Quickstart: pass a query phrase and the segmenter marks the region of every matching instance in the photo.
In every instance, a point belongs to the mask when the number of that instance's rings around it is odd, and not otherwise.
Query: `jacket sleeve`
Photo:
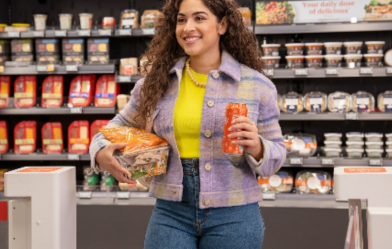
[[[125,126],[140,128],[141,121],[139,116],[136,120],[136,117],[139,113],[139,109],[141,86],[145,80],[143,78],[137,82],[135,86],[131,92],[131,97],[130,101],[126,104],[125,108],[111,120],[105,128],[115,128]],[[97,174],[98,173],[103,171],[96,163],[95,159],[98,152],[103,148],[107,146],[110,142],[105,138],[103,134],[99,132],[96,134],[91,142],[89,150],[91,161],[91,166]]]
[[[256,161],[254,157],[249,154],[245,152],[245,156],[248,163],[255,171],[258,174],[264,176],[270,176],[276,172],[282,166],[285,161],[286,157],[286,149],[283,138],[281,129],[279,123],[280,112],[277,103],[277,93],[275,89],[269,99],[267,105],[260,105],[259,116],[257,121],[257,125],[259,136],[261,140],[264,150],[264,154],[260,161]]]

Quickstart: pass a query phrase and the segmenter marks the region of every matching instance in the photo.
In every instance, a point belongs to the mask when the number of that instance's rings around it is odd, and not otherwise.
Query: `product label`
[[[347,46],[346,53],[349,54],[361,54],[361,47],[355,46],[349,46],[348,48]]]
[[[293,60],[288,60],[287,63],[288,67],[291,68],[303,68],[304,66],[303,59],[297,59]]]
[[[30,168],[26,168],[18,171],[16,171],[22,173],[31,172],[46,173],[56,171],[64,168],[62,167],[28,167]]]
[[[317,113],[321,112],[322,102],[322,96],[320,95],[315,96],[317,95],[313,96],[312,96],[309,98],[310,102],[311,112],[317,112]]]
[[[383,66],[382,62],[382,58],[380,57],[375,57],[371,58],[365,58],[366,64],[366,66],[371,67],[376,67]]]
[[[368,111],[370,103],[369,96],[366,94],[360,94],[362,95],[357,95],[357,102],[356,100],[357,108],[358,112],[364,112]]]
[[[0,139],[0,144],[8,144],[8,140],[6,139]]]
[[[33,93],[15,93],[14,96],[16,98],[31,98],[33,97]]]
[[[89,176],[87,178],[87,182],[89,186],[96,185],[99,181],[98,175],[93,174],[95,175]]]
[[[344,169],[344,173],[387,173],[386,169],[381,167],[362,167],[360,168],[346,168]]]
[[[298,105],[298,96],[287,96],[286,98],[287,112],[294,113],[292,112],[297,112],[298,110],[297,111]]]
[[[310,55],[321,55],[322,53],[321,47],[315,46],[309,46],[311,47],[307,47],[307,54]]]
[[[296,46],[294,47],[288,47],[287,50],[288,55],[302,55],[303,53],[303,47],[298,46],[298,47]]]
[[[63,143],[62,139],[43,139],[43,144],[46,145],[57,144],[61,144]]]
[[[113,186],[115,182],[115,181],[114,177],[110,175],[111,176],[105,177],[105,185],[108,186]]]
[[[71,93],[70,96],[72,98],[88,98],[89,94],[87,93]]]
[[[264,49],[263,47],[264,56],[279,56],[279,49],[277,48],[269,47],[265,47]]]
[[[104,93],[97,93],[96,96],[96,98],[114,98],[114,94]]]
[[[32,139],[15,139],[15,144],[18,145],[34,144],[34,141],[36,140]]]
[[[309,59],[308,57],[307,62],[307,66],[310,68],[318,68],[322,67],[322,59],[318,59],[314,58],[315,59]]]
[[[126,17],[122,19],[122,28],[125,29],[131,29],[133,27],[135,19],[134,21],[134,17]]]
[[[340,97],[335,97],[333,98],[334,102],[334,108],[338,110],[339,112],[345,110],[346,108],[346,97],[344,96],[338,96]]]
[[[368,45],[368,52],[366,53],[371,54],[383,54],[383,48],[382,50],[383,45]]]
[[[340,55],[341,53],[341,47],[336,47],[328,46],[330,47],[326,47],[326,54],[335,54]]]
[[[61,94],[44,93],[43,93],[42,96],[42,98],[47,99],[61,98]]]
[[[385,94],[384,97],[384,104],[385,112],[392,112],[392,94]]]
[[[89,138],[70,138],[70,143],[73,144],[89,144]]]
[[[273,187],[278,187],[282,184],[282,180],[278,175],[274,175],[270,177],[269,180],[269,184]]]

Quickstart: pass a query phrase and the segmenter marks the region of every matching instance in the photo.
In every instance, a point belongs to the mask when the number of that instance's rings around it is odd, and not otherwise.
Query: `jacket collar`
[[[241,78],[240,65],[240,63],[236,60],[225,50],[223,50],[222,53],[221,63],[220,67],[218,71],[225,74],[229,76],[237,82],[239,82]],[[183,70],[187,57],[185,56],[178,59],[178,60],[169,72],[169,74],[173,74],[174,73],[178,70]]]

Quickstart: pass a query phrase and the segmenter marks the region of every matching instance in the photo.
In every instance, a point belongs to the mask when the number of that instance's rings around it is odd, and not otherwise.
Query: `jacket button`
[[[206,130],[204,133],[204,134],[207,138],[211,137],[212,133],[210,130]]]
[[[211,200],[209,199],[205,199],[204,201],[204,205],[207,206],[209,206],[211,204]]]
[[[218,73],[217,71],[212,74],[212,75],[214,79],[220,78],[219,77],[219,71]]]
[[[206,169],[204,170],[210,171],[212,167],[213,166],[209,163],[206,163],[204,167]]]
[[[209,107],[213,107],[214,105],[214,101],[213,100],[209,100],[207,103],[207,104]]]

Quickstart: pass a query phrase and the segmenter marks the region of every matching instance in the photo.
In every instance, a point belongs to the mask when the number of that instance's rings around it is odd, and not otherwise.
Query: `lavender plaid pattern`
[[[276,172],[282,165],[286,157],[286,151],[279,122],[280,113],[277,104],[277,93],[274,84],[262,74],[244,65],[240,64],[228,52],[222,51],[222,62],[219,70],[212,70],[209,74],[205,92],[200,131],[200,208],[222,207],[242,205],[262,201],[262,194],[255,175],[256,173],[265,176],[269,176]],[[170,152],[167,173],[159,176],[155,176],[150,187],[150,196],[171,201],[181,201],[183,188],[182,182],[183,174],[181,163],[173,129],[173,115],[183,70],[186,58],[180,58],[170,72],[172,83],[167,92],[158,104],[153,114],[153,133],[166,140],[170,145]],[[248,117],[257,124],[259,135],[264,147],[264,158],[257,162],[252,156],[246,153],[242,156],[233,156],[222,152],[222,140],[226,106],[230,102],[246,104],[248,109]],[[140,90],[144,80],[140,79],[131,92],[132,98],[126,106],[114,119],[110,121],[107,127],[131,126],[140,128],[139,123],[135,118],[138,112],[138,103],[140,99]],[[95,157],[98,151],[109,143],[102,134],[98,133],[90,144],[91,165],[98,173],[100,169],[95,164]],[[205,130],[210,130],[213,135],[207,138],[204,134]],[[205,163],[209,163],[213,166],[209,171],[204,168]],[[211,108],[207,105],[208,100],[213,100],[214,104]]]

